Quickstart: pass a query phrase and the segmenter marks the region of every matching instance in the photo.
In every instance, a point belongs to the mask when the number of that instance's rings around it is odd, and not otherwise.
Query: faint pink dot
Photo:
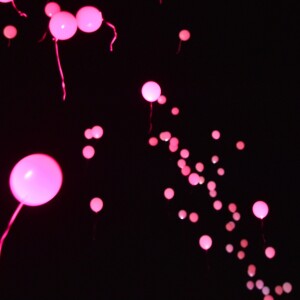
[[[243,150],[245,147],[245,143],[242,141],[238,141],[236,144],[236,148],[239,150]]]
[[[184,210],[180,210],[178,213],[178,217],[182,220],[186,218],[187,216],[187,212]]]
[[[273,296],[269,295],[267,295],[262,299],[265,300],[274,300]]]
[[[270,246],[271,247],[267,247],[265,250],[265,254],[267,258],[271,259],[275,256],[276,252],[274,248]]]
[[[191,168],[187,165],[185,166],[181,169],[181,171],[182,175],[187,176],[190,174],[191,170]]]
[[[237,209],[237,207],[235,203],[230,203],[228,206],[228,210],[232,213],[234,213]]]
[[[189,214],[189,219],[192,223],[196,223],[198,221],[199,217],[197,213],[195,212],[193,212]]]
[[[202,172],[204,169],[204,164],[200,162],[196,163],[195,167],[198,172]]]
[[[261,290],[264,286],[264,284],[263,280],[259,279],[257,280],[256,280],[255,284],[256,288]]]
[[[172,137],[169,142],[171,144],[169,145],[174,145],[178,146],[179,142],[179,139],[176,137]]]
[[[247,281],[246,285],[248,290],[253,290],[254,286],[255,286],[253,281]]]
[[[211,190],[210,192],[209,190],[209,195],[211,198],[215,198],[217,195],[217,191],[215,190]]]
[[[84,135],[86,139],[92,139],[93,137],[92,130],[88,128],[88,130],[87,128],[84,132]]]
[[[174,153],[175,152],[178,150],[178,145],[174,144],[170,144],[169,147],[169,151]]]
[[[201,185],[205,182],[205,178],[202,176],[200,176],[199,179],[199,184]]]
[[[94,138],[97,139],[101,138],[102,137],[104,132],[102,127],[98,125],[95,125],[92,129],[92,133]]]
[[[253,277],[255,276],[256,272],[256,266],[254,264],[250,264],[248,267],[247,274],[248,272],[248,276]]]
[[[158,139],[155,137],[150,137],[148,141],[150,146],[156,146],[158,143]]]
[[[180,152],[180,156],[185,159],[189,157],[189,151],[186,149],[182,149]]]
[[[214,181],[210,181],[207,183],[207,187],[209,191],[215,190],[216,188],[216,183]]]
[[[240,242],[241,247],[243,248],[247,248],[248,244],[248,241],[246,239],[242,239]]]
[[[91,159],[94,155],[95,154],[95,150],[94,147],[93,147],[89,145],[88,145],[84,147],[82,151],[83,156],[87,159]]]
[[[213,155],[211,159],[212,163],[215,164],[219,161],[219,157],[217,155]]]
[[[160,95],[160,96],[157,101],[159,104],[165,104],[167,100],[167,99],[164,95]]]
[[[176,115],[175,116],[179,114],[179,108],[175,107],[173,107],[171,111],[172,115]]]
[[[220,176],[222,176],[226,173],[225,172],[224,168],[218,168],[217,170],[217,174]]]
[[[171,137],[171,133],[169,131],[165,131],[160,133],[159,137],[161,140],[166,142],[170,140]]]
[[[239,260],[243,260],[245,257],[245,252],[241,250],[239,252],[238,250],[237,256]]]
[[[270,293],[270,288],[266,286],[265,285],[262,289],[263,296],[264,295],[269,295]]]
[[[220,132],[218,130],[214,130],[213,132],[212,130],[212,138],[216,140],[218,140],[220,137]]]
[[[196,173],[191,173],[188,178],[189,183],[194,186],[199,184],[200,178],[200,176]]]
[[[284,292],[286,293],[290,293],[292,290],[292,284],[288,282],[285,282],[282,286]]]
[[[235,226],[235,223],[233,221],[229,221],[226,225],[226,227],[225,225],[226,230],[230,232],[234,230]]]
[[[278,285],[278,286],[275,287],[275,293],[278,295],[282,295],[283,293],[283,288],[282,287]]]
[[[231,244],[227,244],[225,248],[228,253],[232,253],[234,249],[233,245]]]
[[[179,159],[177,162],[178,167],[182,169],[186,164],[186,161],[183,159]]]
[[[164,191],[164,195],[167,200],[171,200],[174,196],[174,194],[175,194],[173,189],[171,188],[166,188]]]
[[[241,217],[240,213],[238,212],[234,212],[233,214],[233,218],[235,221],[239,221]]]
[[[216,200],[215,202],[214,200],[213,206],[216,211],[217,209],[217,211],[222,209],[222,202],[220,200]]]

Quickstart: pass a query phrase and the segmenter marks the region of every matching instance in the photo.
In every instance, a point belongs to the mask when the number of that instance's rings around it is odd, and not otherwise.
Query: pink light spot
[[[186,218],[187,216],[187,212],[184,210],[180,210],[178,213],[178,217],[182,220]]]
[[[222,176],[226,173],[225,172],[224,168],[218,168],[217,170],[217,174],[220,176]]]
[[[204,184],[205,180],[205,177],[201,176],[199,178],[199,183],[200,185]]]
[[[165,131],[160,133],[159,137],[161,140],[166,142],[170,140],[171,137],[171,133],[169,131]]]
[[[227,244],[225,248],[226,252],[231,253],[233,252],[234,248],[232,244]]]
[[[266,295],[263,300],[274,300],[274,297],[270,295]]]
[[[211,159],[212,163],[215,164],[219,161],[219,157],[217,155],[213,155]]]
[[[90,207],[93,212],[97,213],[101,211],[103,207],[103,203],[102,199],[101,199],[98,197],[94,197],[90,202]]]
[[[210,248],[211,248],[212,244],[212,240],[210,236],[206,235],[202,235],[199,240],[199,244],[202,249],[207,250]]]
[[[162,105],[166,103],[167,99],[164,95],[160,95],[157,101],[158,103]]]
[[[250,264],[248,267],[248,268],[247,272],[249,277],[254,277],[256,273],[256,266],[254,264]]]
[[[246,286],[248,290],[253,290],[255,285],[254,286],[254,282],[250,280],[251,281],[247,281]]]
[[[229,221],[225,226],[226,230],[230,232],[234,230],[235,227],[235,223],[233,221]]]
[[[202,171],[203,173],[204,168],[204,164],[200,162],[196,163],[195,167],[197,171],[201,173]]]
[[[88,128],[88,130],[87,128],[84,132],[84,135],[86,139],[92,139],[93,137],[92,130]]]
[[[285,282],[282,286],[283,291],[288,294],[292,291],[292,284],[288,282]]]
[[[263,280],[259,279],[257,280],[256,280],[255,284],[256,288],[261,290],[264,286],[264,284]]]
[[[209,195],[211,198],[215,198],[217,195],[217,191],[215,190],[211,190],[210,192],[209,190]]]
[[[148,81],[142,86],[142,90],[141,91],[142,95],[146,101],[152,102],[157,101],[161,94],[161,89],[158,83],[157,83],[153,81]]]
[[[184,176],[188,176],[190,174],[191,170],[191,168],[187,165],[185,166],[181,169],[182,176],[183,175]]]
[[[267,215],[269,210],[268,207],[268,206],[264,201],[260,201],[260,200],[255,202],[252,208],[252,210],[255,216],[260,219],[264,219]]]
[[[179,34],[179,39],[182,41],[186,41],[190,39],[190,32],[188,30],[184,29],[180,31]]]
[[[11,39],[15,38],[17,34],[17,30],[15,26],[11,25],[6,25],[8,26],[5,26],[3,30],[3,34],[7,39]]]
[[[55,2],[48,2],[45,6],[44,10],[45,14],[49,17],[52,17],[53,15],[61,10],[60,6]]]
[[[262,289],[263,296],[264,295],[269,295],[270,293],[270,288],[266,286],[265,285]]]
[[[234,213],[237,209],[237,207],[235,203],[230,203],[228,206],[228,210],[232,213]]]
[[[239,221],[241,217],[240,213],[238,212],[234,212],[233,215],[233,220],[235,221]]]
[[[178,146],[179,144],[179,139],[175,137],[172,137],[169,142],[171,144],[169,145],[174,145]]]
[[[275,293],[280,296],[281,295],[283,294],[283,288],[282,287],[278,285],[278,286],[275,287]]]
[[[174,197],[175,193],[173,189],[171,188],[166,188],[164,191],[164,197],[168,200],[170,200]]]
[[[245,147],[245,143],[242,141],[238,141],[236,144],[236,148],[239,150],[243,150]]]
[[[88,145],[84,147],[82,151],[83,156],[87,159],[91,159],[94,155],[95,154],[95,150],[94,147],[93,147],[89,145]]]
[[[182,169],[185,165],[186,167],[186,161],[183,159],[179,159],[177,162],[178,167]]]
[[[219,131],[218,130],[214,130],[213,132],[212,130],[212,138],[216,140],[218,140],[219,139],[221,135]]]
[[[185,159],[189,157],[189,151],[186,149],[182,149],[180,152],[180,156]]]
[[[178,150],[178,145],[174,144],[170,144],[169,147],[169,151],[174,153],[175,152]]]
[[[244,239],[243,238],[240,242],[241,247],[243,248],[247,248],[248,246],[248,240]]]
[[[180,110],[179,112],[179,108],[175,107],[174,106],[171,110],[171,114],[175,116],[179,114]]]
[[[245,257],[245,252],[241,250],[239,252],[238,250],[237,257],[239,260],[243,260]]]
[[[189,214],[189,219],[192,223],[196,223],[199,219],[199,217],[197,213],[195,212],[193,212]]]
[[[102,13],[95,7],[91,6],[84,6],[77,11],[76,16],[77,23],[80,30],[86,33],[89,33],[97,31],[100,28],[103,21]]]
[[[218,211],[222,209],[222,202],[219,200],[215,200],[217,201],[214,201],[213,205],[214,209]]]
[[[189,183],[194,186],[199,184],[200,176],[196,173],[191,173],[188,178]]]
[[[265,250],[265,254],[267,258],[271,259],[274,258],[274,257],[276,253],[275,249],[272,247],[267,247]]]
[[[92,129],[92,133],[94,138],[96,139],[100,139],[102,137],[104,132],[102,127],[98,125],[95,125]]]
[[[148,141],[149,145],[152,146],[156,146],[158,143],[158,139],[155,137],[150,137]]]
[[[210,181],[207,183],[207,187],[209,191],[215,190],[216,188],[216,183],[214,181]]]

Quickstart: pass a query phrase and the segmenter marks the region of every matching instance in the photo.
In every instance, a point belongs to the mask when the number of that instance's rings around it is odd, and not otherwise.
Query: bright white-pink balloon
[[[13,195],[19,202],[29,206],[36,206],[44,204],[54,198],[61,188],[63,177],[61,169],[58,163],[51,156],[40,153],[36,153],[25,157],[18,162],[11,171],[9,182],[10,188]]]
[[[198,185],[200,180],[200,176],[196,173],[191,173],[188,178],[189,183],[194,186]]]
[[[7,3],[12,2],[12,0],[0,0],[1,3]]]
[[[276,253],[275,249],[272,247],[270,246],[265,249],[265,253],[266,257],[270,259],[274,258],[274,257]]]
[[[264,219],[267,215],[269,210],[268,205],[263,201],[260,200],[255,202],[252,208],[252,210],[255,216],[260,219]]]
[[[51,18],[53,15],[61,11],[60,5],[55,2],[48,2],[45,6],[44,11],[47,16]]]
[[[161,140],[166,142],[170,140],[171,137],[171,133],[169,131],[165,131],[160,133],[159,137]]]
[[[250,264],[248,267],[247,272],[249,277],[254,277],[256,273],[256,266],[254,264]]]
[[[190,32],[188,30],[184,29],[180,31],[179,34],[179,39],[182,41],[186,41],[190,39]]]
[[[95,139],[98,139],[102,137],[104,132],[102,127],[98,125],[95,125],[92,129],[92,134]]]
[[[98,197],[94,197],[90,202],[90,206],[91,210],[95,212],[96,213],[100,212],[101,211],[103,207],[103,203],[102,199],[101,199]]]
[[[153,102],[157,100],[161,95],[161,89],[158,83],[157,83],[153,81],[147,81],[142,87],[142,91],[141,89],[142,95],[146,101]]]
[[[189,157],[189,150],[187,149],[182,149],[180,152],[180,156],[185,159]]]
[[[15,26],[11,25],[6,25],[8,26],[5,26],[3,30],[3,34],[7,39],[11,39],[15,38],[17,34],[17,30]]]
[[[289,282],[285,282],[282,286],[284,292],[288,294],[289,293],[292,291],[292,284]]]
[[[212,163],[215,164],[219,161],[219,157],[217,155],[213,155],[211,159]]]
[[[66,11],[61,11],[59,12],[58,12],[52,16],[49,22],[49,29],[52,35],[58,40],[65,40],[69,39],[73,36],[74,36],[77,30],[77,22],[75,16],[74,16],[70,13]]]
[[[95,154],[95,150],[93,146],[89,145],[88,145],[84,147],[82,151],[83,156],[87,159],[91,159],[94,155]]]
[[[164,195],[167,200],[170,200],[174,197],[175,193],[173,189],[171,188],[166,188],[164,191]]]
[[[79,29],[84,32],[89,33],[97,31],[100,28],[103,21],[102,13],[95,7],[91,6],[86,6],[79,9],[76,14],[76,18],[78,26]]]
[[[199,240],[199,244],[202,249],[207,250],[210,248],[211,248],[212,244],[212,240],[210,236],[206,235],[202,235],[204,236],[201,236]]]
[[[187,212],[184,210],[180,210],[178,213],[178,217],[182,220],[186,218],[187,216]]]

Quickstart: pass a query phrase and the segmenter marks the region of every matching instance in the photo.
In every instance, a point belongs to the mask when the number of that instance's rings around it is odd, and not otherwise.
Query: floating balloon
[[[253,290],[255,285],[253,281],[249,280],[248,282],[247,280],[246,286],[248,290]]]
[[[181,169],[186,165],[186,161],[185,160],[181,158],[181,160],[180,158],[177,162],[178,167]]]
[[[269,210],[268,207],[268,205],[263,201],[256,201],[253,206],[252,209],[253,212],[256,217],[260,219],[264,219],[267,215]]]
[[[190,38],[190,32],[188,30],[184,29],[180,31],[179,34],[179,42],[177,51],[177,55],[179,53],[181,49],[181,45],[182,41],[188,41]]]
[[[92,139],[93,137],[92,129],[88,128],[84,131],[84,135],[86,139]]]
[[[175,107],[174,106],[171,110],[171,114],[175,116],[179,114],[180,110],[179,112],[179,108]]]
[[[198,185],[200,180],[200,176],[196,173],[191,173],[188,178],[189,183],[194,186]]]
[[[265,285],[262,289],[263,296],[264,295],[269,295],[270,293],[270,288],[266,286]]]
[[[167,200],[170,200],[174,197],[175,193],[173,189],[171,188],[166,188],[164,191],[164,195]]]
[[[233,252],[234,248],[232,244],[227,244],[225,248],[226,252],[231,253]]]
[[[178,217],[183,220],[184,219],[187,217],[187,212],[184,210],[180,210],[178,213]]]
[[[17,30],[15,26],[11,25],[6,25],[8,26],[5,26],[3,30],[3,34],[7,39],[11,39],[15,38],[17,34]]]
[[[189,219],[192,223],[196,223],[199,219],[199,217],[197,213],[196,212],[192,212],[191,214],[190,212]]]
[[[153,81],[148,81],[142,86],[142,90],[141,90],[143,98],[147,101],[152,102],[157,101],[161,94],[161,89],[158,83],[157,83]]]
[[[171,133],[169,131],[165,131],[160,133],[159,137],[161,140],[166,142],[170,140],[171,137]]]
[[[148,143],[149,141],[149,145],[154,146],[156,146],[158,143],[158,139],[155,137],[150,137]]]
[[[49,22],[49,29],[54,38],[58,40],[65,40],[69,39],[74,36],[77,30],[77,24],[75,16],[69,12],[65,11],[59,11],[52,16]]]
[[[195,167],[198,172],[203,172],[204,168],[204,164],[200,162],[196,163]]]
[[[259,279],[257,280],[256,280],[255,284],[256,288],[261,290],[264,286],[264,284],[263,280]]]
[[[158,103],[163,105],[164,104],[165,104],[167,100],[166,96],[162,95],[160,95],[157,101]]]
[[[207,250],[210,248],[211,248],[212,244],[212,240],[210,236],[206,235],[202,235],[199,240],[199,244],[202,249]]]
[[[212,133],[212,138],[216,140],[218,140],[219,139],[221,135],[219,131],[218,130],[214,130]]]
[[[241,250],[239,252],[238,250],[237,257],[239,260],[243,260],[245,257],[245,252]]]
[[[285,282],[282,286],[283,291],[288,294],[292,291],[292,284],[289,282]]]
[[[93,146],[88,145],[84,147],[82,151],[83,156],[87,159],[91,159],[94,155],[95,154],[95,150]]]
[[[98,125],[96,125],[92,128],[92,132],[93,138],[98,139],[100,139],[103,135],[104,132],[102,127]]]
[[[265,249],[265,254],[267,258],[271,259],[275,256],[276,252],[274,248],[270,246]]]
[[[238,141],[236,144],[236,148],[239,150],[243,150],[245,147],[245,143],[242,141]]]
[[[226,173],[225,172],[224,168],[218,168],[217,170],[217,174],[220,176],[222,176]]]
[[[213,155],[215,156],[212,156],[211,160],[213,164],[215,164],[219,161],[219,157],[217,155]]]
[[[256,273],[256,266],[254,264],[250,264],[248,267],[248,268],[247,272],[249,277],[254,277]]]
[[[217,211],[222,209],[222,202],[219,200],[215,200],[213,204],[214,209],[217,210]]]
[[[189,157],[189,151],[186,149],[182,149],[180,152],[180,156],[185,159]]]
[[[246,239],[242,239],[240,242],[241,247],[243,248],[247,248],[248,244],[248,241]]]
[[[45,6],[44,11],[47,16],[51,18],[53,15],[61,11],[60,5],[55,2],[48,2]]]
[[[101,26],[103,21],[102,14],[96,7],[90,6],[86,6],[79,9],[76,14],[76,18],[78,26],[79,29],[84,32],[89,33],[97,31]]]
[[[97,197],[93,198],[90,202],[90,207],[93,212],[97,213],[101,211],[103,207],[103,203],[102,199],[98,198],[100,197]]]

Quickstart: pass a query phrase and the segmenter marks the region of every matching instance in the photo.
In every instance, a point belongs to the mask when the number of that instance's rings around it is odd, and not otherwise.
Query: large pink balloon
[[[142,95],[146,101],[153,102],[157,100],[161,95],[161,89],[157,82],[151,81],[147,81],[142,87]]]
[[[60,8],[59,4],[58,4],[55,2],[48,2],[45,6],[44,10],[45,14],[49,17],[51,17],[55,14],[59,12],[60,12],[61,8]]]
[[[38,206],[46,203],[55,197],[61,187],[63,178],[61,169],[59,165],[51,156],[41,153],[37,153],[25,157],[18,162],[14,167],[10,175],[9,183],[11,191],[14,196],[19,202],[29,206]]]
[[[268,205],[263,201],[260,200],[255,202],[252,208],[252,210],[255,216],[260,219],[264,219],[267,215],[269,210],[268,207]]]
[[[99,29],[103,21],[102,14],[96,7],[90,6],[87,6],[80,8],[76,14],[76,18],[78,26],[79,29],[84,32],[89,33],[94,32]]]
[[[212,240],[210,236],[206,235],[202,235],[199,240],[199,244],[201,248],[205,249],[203,250],[208,250],[212,245]]]
[[[7,39],[11,39],[15,38],[17,34],[17,30],[15,26],[11,25],[7,25],[3,30],[3,34]]]
[[[56,39],[61,40],[65,40],[69,39],[73,36],[74,36],[77,30],[77,22],[75,16],[74,16],[70,13],[66,11],[62,11],[55,13],[51,18],[49,22],[49,28],[51,33]]]

